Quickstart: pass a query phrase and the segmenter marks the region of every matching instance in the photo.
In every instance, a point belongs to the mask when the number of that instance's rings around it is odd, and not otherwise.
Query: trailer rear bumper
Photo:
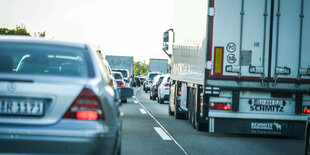
[[[245,134],[266,135],[267,135],[290,136],[303,138],[305,133],[306,121],[279,120],[249,119],[224,118],[209,118],[209,132],[222,133],[230,133]]]

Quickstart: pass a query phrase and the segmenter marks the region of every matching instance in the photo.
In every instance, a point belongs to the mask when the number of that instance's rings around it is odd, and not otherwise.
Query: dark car
[[[164,77],[164,75],[157,75],[154,79],[150,89],[150,99],[152,100],[156,100],[156,97],[158,97],[158,88],[162,81]]]
[[[136,86],[140,87],[140,85],[141,81],[140,81],[139,77],[134,77],[134,80],[136,84]]]
[[[145,77],[139,77],[140,82],[140,86],[141,84],[142,86],[145,81]]]

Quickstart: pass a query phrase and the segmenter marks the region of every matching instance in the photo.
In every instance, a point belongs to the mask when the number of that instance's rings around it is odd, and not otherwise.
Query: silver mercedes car
[[[0,37],[0,154],[93,154],[120,154],[121,142],[121,133],[122,123],[118,107],[115,101],[114,89],[109,82],[107,73],[96,54],[88,45],[84,44],[62,42],[40,39]],[[122,96],[132,95],[132,90],[124,88]]]

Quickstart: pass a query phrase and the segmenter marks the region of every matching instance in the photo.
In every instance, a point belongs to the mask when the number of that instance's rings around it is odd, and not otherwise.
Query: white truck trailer
[[[279,135],[292,136],[304,136],[305,122],[310,112],[310,97],[309,93],[310,83],[310,51],[307,47],[310,43],[310,0],[197,0],[193,1],[187,0],[174,0],[174,27],[164,33],[163,49],[168,55],[172,50],[171,65],[171,81],[169,113],[177,118],[187,117],[192,125],[199,130],[206,130],[210,132]]]
[[[149,71],[152,72],[160,72],[164,74],[167,74],[168,66],[168,60],[166,59],[157,59],[151,58],[149,61]]]
[[[117,71],[122,72],[123,76],[124,76],[124,80],[128,83],[132,82],[131,81],[132,76],[133,78],[133,73],[134,61],[132,56],[120,56],[110,55],[106,55],[106,59],[108,62],[112,70],[116,70]],[[129,72],[128,76],[127,73],[123,73],[124,71],[122,70],[128,70]]]

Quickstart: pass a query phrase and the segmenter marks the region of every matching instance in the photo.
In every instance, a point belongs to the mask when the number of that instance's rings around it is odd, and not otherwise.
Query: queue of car
[[[165,101],[169,101],[170,87],[170,74],[164,74],[157,72],[149,72],[147,76],[144,83],[143,84],[143,90],[146,92],[150,91],[150,100],[157,100],[158,103],[163,104]]]
[[[0,152],[6,154],[107,154],[120,154],[121,148],[122,122],[117,101],[119,97],[131,97],[134,91],[129,88],[119,88],[115,89],[109,68],[88,45],[84,44],[28,38],[14,37],[0,37],[0,104]]]

